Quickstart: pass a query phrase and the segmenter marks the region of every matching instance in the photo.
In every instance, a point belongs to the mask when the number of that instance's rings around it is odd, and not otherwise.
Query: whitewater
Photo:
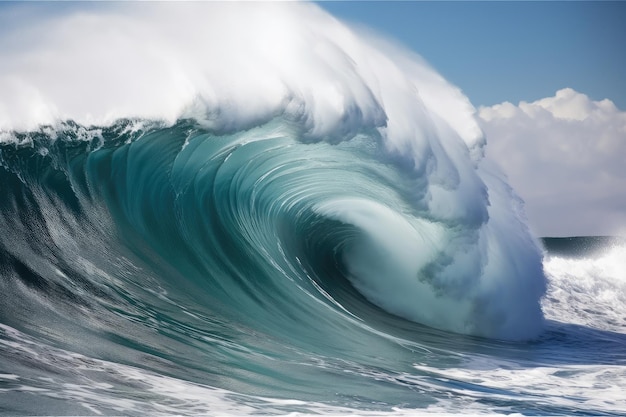
[[[589,415],[626,414],[626,344],[624,240],[607,238],[537,239],[528,229],[522,203],[496,165],[483,157],[489,148],[468,99],[415,54],[366,29],[346,25],[311,3],[88,3],[64,6],[11,4],[0,13],[0,379],[0,413],[10,415],[332,414],[399,415],[430,413]]]

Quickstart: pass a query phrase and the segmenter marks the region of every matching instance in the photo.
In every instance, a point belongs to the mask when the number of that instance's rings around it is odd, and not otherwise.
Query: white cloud
[[[479,119],[488,141],[487,157],[497,162],[508,175],[511,184],[526,202],[526,208],[531,226],[539,236],[554,236],[608,234],[626,233],[626,112],[619,109],[609,100],[593,101],[589,97],[570,88],[559,90],[554,96],[541,99],[531,103],[521,102],[517,105],[507,102],[479,109]]]

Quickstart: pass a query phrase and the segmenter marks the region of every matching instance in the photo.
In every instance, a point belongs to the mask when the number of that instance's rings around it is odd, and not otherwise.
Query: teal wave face
[[[344,257],[345,248],[365,234],[358,226],[323,215],[315,204],[349,194],[365,200],[387,196],[390,204],[407,207],[399,192],[403,181],[391,164],[370,162],[378,144],[365,136],[340,144],[299,142],[292,126],[279,120],[250,132],[217,136],[187,121],[168,128],[156,127],[128,134],[128,123],[97,131],[91,140],[80,141],[67,134],[64,138],[36,137],[26,146],[2,145],[2,192],[8,197],[2,201],[2,263],[7,269],[2,285],[6,301],[0,311],[1,322],[55,346],[190,382],[207,384],[240,393],[323,401],[338,381],[353,381],[341,389],[342,405],[374,401],[387,404],[401,402],[413,389],[399,386],[381,389],[373,374],[361,382],[363,372],[376,365],[409,373],[415,357],[395,340],[400,337],[434,343],[450,339],[447,334],[391,315],[364,297],[352,284]],[[429,395],[417,395],[411,401],[418,407],[433,402]],[[41,376],[35,368],[25,374],[35,380]],[[353,371],[353,376],[345,375],[346,366]],[[67,125],[70,132],[79,127]]]
[[[450,181],[440,182],[441,169],[420,168],[389,152],[378,131],[365,131],[348,140],[337,142],[304,142],[298,124],[279,118],[257,128],[231,134],[215,134],[188,120],[169,127],[147,124],[147,129],[129,130],[130,122],[122,122],[110,128],[91,130],[91,141],[74,141],[85,128],[69,124],[62,140],[34,137],[34,148],[18,150],[39,161],[31,170],[44,169],[43,182],[35,172],[35,186],[59,191],[62,203],[75,206],[71,212],[81,212],[75,221],[98,225],[107,219],[106,233],[113,233],[140,258],[153,259],[178,272],[189,286],[232,309],[241,310],[254,317],[267,317],[262,323],[273,323],[276,312],[293,316],[296,322],[308,320],[320,301],[331,309],[323,314],[341,314],[346,309],[329,288],[342,288],[353,305],[356,298],[399,317],[440,329],[493,337],[522,338],[536,331],[542,319],[538,301],[542,292],[540,258],[535,245],[508,233],[504,245],[494,212],[489,213],[484,184],[475,172],[462,180],[477,192],[457,208],[457,196],[447,194],[464,189],[456,172],[467,168],[450,165]],[[502,305],[502,296],[515,297],[515,305]],[[56,195],[38,204],[58,206]],[[490,189],[492,202],[497,194],[497,187]],[[502,251],[503,246],[515,246],[513,252]],[[26,167],[14,167],[14,172],[22,173]],[[501,278],[502,273],[518,276]]]

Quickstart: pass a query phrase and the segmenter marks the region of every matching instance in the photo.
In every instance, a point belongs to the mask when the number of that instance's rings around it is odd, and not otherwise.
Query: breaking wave
[[[601,314],[592,311],[571,324],[561,312],[578,310],[581,299],[560,307],[584,282],[571,274],[578,267],[552,255],[543,263],[543,248],[527,229],[522,204],[501,173],[482,158],[486,144],[468,100],[417,56],[373,34],[350,28],[311,4],[148,3],[73,4],[43,18],[27,6],[12,5],[30,25],[10,25],[10,12],[2,16],[0,87],[0,315],[1,380],[9,394],[5,409],[17,414],[146,413],[221,413],[330,412],[413,409],[456,412],[488,410],[557,414],[624,408],[608,386],[599,400],[587,393],[605,377],[603,365],[622,361],[623,321],[603,326]],[[574,370],[586,393],[577,403],[579,391],[552,392],[544,398],[545,386],[557,386],[566,369]],[[581,261],[590,286],[601,292],[604,260]],[[526,387],[515,383],[516,377],[531,375],[539,364],[544,375]],[[590,341],[607,352],[603,359],[593,356]],[[618,296],[599,310],[624,304]],[[610,370],[623,382],[623,366]]]

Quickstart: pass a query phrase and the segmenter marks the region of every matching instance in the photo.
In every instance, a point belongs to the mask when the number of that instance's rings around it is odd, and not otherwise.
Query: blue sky
[[[318,3],[324,8],[340,19],[363,24],[399,41],[424,57],[443,76],[461,88],[475,106],[491,105],[505,101],[532,101],[552,95],[561,88],[570,87],[589,96],[593,100],[610,99],[621,109],[626,110],[626,2],[453,2],[413,1],[381,2],[342,1]]]
[[[341,20],[364,25],[398,41],[421,55],[448,80],[460,87],[476,106],[509,102],[531,101],[552,95],[558,90],[567,87],[586,94],[593,100],[610,99],[622,110],[626,110],[626,28],[626,1],[410,1],[321,1],[319,5]],[[72,2],[61,2],[21,4],[18,10],[13,2],[0,2],[0,22],[4,28],[28,22],[28,13],[15,14],[17,10],[27,11],[31,9],[40,13],[55,14],[76,5]]]

